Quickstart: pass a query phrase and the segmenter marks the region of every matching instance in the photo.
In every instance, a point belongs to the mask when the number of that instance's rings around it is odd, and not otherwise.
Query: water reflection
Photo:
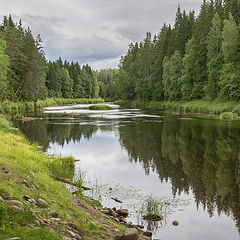
[[[123,119],[126,115],[122,114],[121,117],[110,119],[91,115],[77,116],[43,115],[45,119],[23,123],[19,123],[20,128],[29,137],[30,141],[34,141],[43,146],[45,151],[51,146],[55,145],[64,146],[64,144],[74,145],[76,143],[88,141],[95,134],[102,132],[110,132],[114,134],[113,138],[118,140],[122,149],[126,150],[130,162],[140,164],[148,176],[152,172],[157,174],[161,183],[170,183],[173,196],[178,196],[192,192],[197,208],[201,207],[208,212],[210,218],[216,213],[220,214],[223,213],[227,216],[232,216],[238,229],[240,230],[240,159],[240,126],[239,122],[226,122],[214,120],[199,120],[193,118],[186,120],[177,116],[172,116],[159,119],[159,113],[151,112],[151,116],[158,116],[153,118],[146,117],[150,112],[140,113],[138,118],[130,117]],[[136,112],[123,110],[123,114],[127,112],[128,116],[136,114]],[[108,141],[108,146],[102,146],[107,151],[111,142]],[[94,143],[91,148],[94,152]]]

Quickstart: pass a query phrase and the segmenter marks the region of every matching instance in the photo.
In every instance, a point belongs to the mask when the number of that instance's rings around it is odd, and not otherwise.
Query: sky
[[[43,45],[45,53],[47,59],[52,61],[58,59],[60,55],[64,60],[70,61],[77,61],[82,65],[87,63],[96,70],[107,68],[116,68],[122,55],[126,54],[129,44],[142,41],[145,36],[146,32],[150,32],[154,35],[159,33],[164,22],[168,24],[173,24],[178,4],[180,4],[181,9],[190,10],[194,10],[198,13],[202,0],[40,0],[0,0],[0,15],[2,19],[4,15],[11,14],[16,22],[21,18],[25,27],[29,26],[35,36],[39,33],[43,41]]]

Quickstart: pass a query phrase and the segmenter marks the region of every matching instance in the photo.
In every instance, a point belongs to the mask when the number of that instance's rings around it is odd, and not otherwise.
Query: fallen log
[[[80,188],[84,190],[91,190],[93,189],[83,186],[79,186],[75,183],[65,179],[52,175],[50,175],[52,178],[56,180],[70,185],[74,186],[78,188]]]
[[[119,203],[123,203],[123,202],[116,198],[111,197],[111,199]]]

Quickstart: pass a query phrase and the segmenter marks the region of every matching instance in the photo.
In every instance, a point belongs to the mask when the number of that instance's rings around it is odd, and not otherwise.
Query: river
[[[174,113],[164,113],[154,110],[126,109],[110,104],[114,110],[102,111],[87,110],[88,105],[74,105],[45,108],[43,112],[29,113],[29,116],[37,117],[37,120],[17,123],[20,128],[31,142],[38,142],[46,153],[73,157],[78,160],[75,165],[75,179],[82,178],[85,184],[95,189],[89,195],[101,201],[105,207],[129,208],[130,214],[127,220],[135,223],[144,224],[146,229],[153,231],[153,239],[170,240],[182,239],[207,240],[214,239],[221,240],[239,239],[240,219],[240,121],[205,119],[194,116]],[[153,223],[142,220],[141,215],[146,204],[150,200],[158,204],[161,213],[164,217],[162,221]],[[110,198],[117,198],[124,203],[117,203]],[[178,227],[171,224],[175,220],[179,222]]]

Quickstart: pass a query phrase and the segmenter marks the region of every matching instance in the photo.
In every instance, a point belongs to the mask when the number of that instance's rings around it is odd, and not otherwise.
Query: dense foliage
[[[117,69],[105,69],[97,72],[97,77],[99,88],[99,96],[105,99],[115,99],[116,97],[116,79],[116,75],[118,71]]]
[[[145,38],[142,42],[134,44],[130,44],[127,54],[121,58],[119,71],[117,75],[117,93],[119,98],[132,100],[137,99],[146,101],[153,100],[168,100],[173,101],[199,99],[213,99],[220,98],[226,100],[240,100],[240,37],[239,33],[240,11],[240,0],[214,0],[208,1],[204,0],[201,6],[200,14],[197,17],[192,10],[188,14],[178,8],[175,20],[175,24],[172,26],[164,24],[158,36],[151,37],[151,33],[147,33]]]
[[[96,73],[87,65],[82,67],[77,63],[62,62],[61,58],[54,62],[47,62],[41,45],[42,41],[39,34],[35,40],[30,29],[26,29],[22,26],[22,22],[16,23],[15,24],[10,14],[9,17],[4,17],[0,30],[0,101],[6,99],[15,101],[24,100],[30,101],[39,99],[43,99],[47,97],[78,98],[94,98],[98,96],[98,86]]]

